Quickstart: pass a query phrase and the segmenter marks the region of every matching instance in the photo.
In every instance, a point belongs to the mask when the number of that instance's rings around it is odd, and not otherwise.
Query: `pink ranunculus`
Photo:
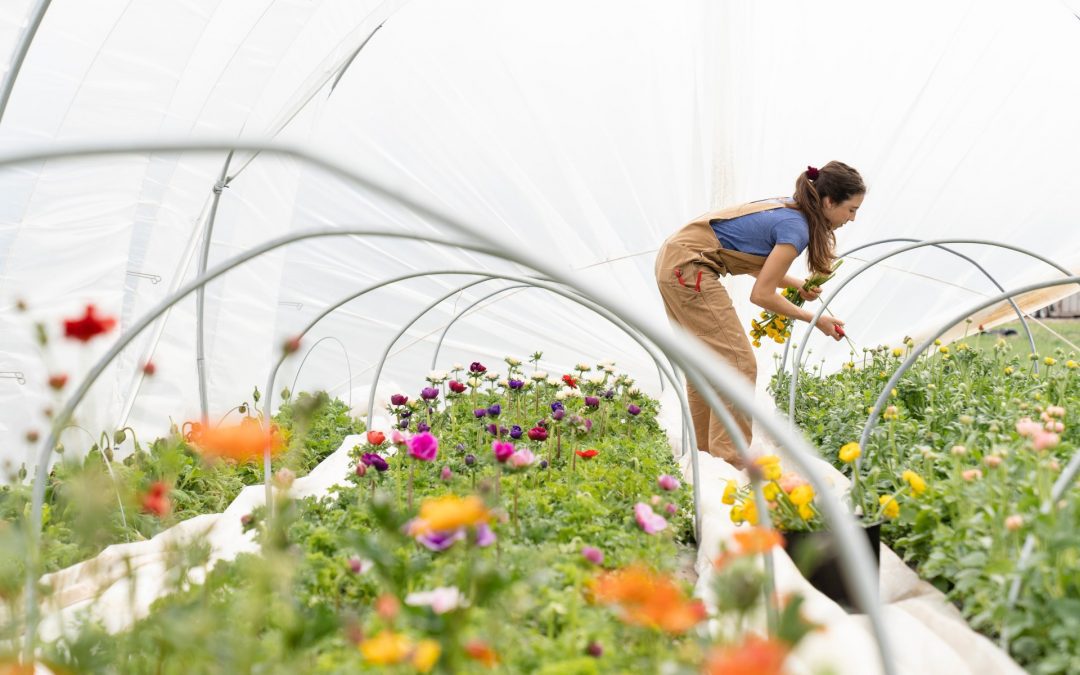
[[[413,436],[408,440],[409,452],[411,456],[419,460],[427,462],[433,461],[436,458],[438,450],[438,441],[435,436],[428,432],[422,432]]]
[[[961,473],[963,480],[970,482],[974,481],[983,477],[982,471],[976,467],[971,469],[965,470]]]
[[[670,502],[665,505],[665,509],[666,513],[670,516],[675,516],[678,512],[678,507],[673,503]]]
[[[1054,417],[1063,418],[1066,412],[1064,407],[1051,405],[1047,407],[1046,412],[1049,416]]]
[[[1034,436],[1033,443],[1034,449],[1040,451],[1052,447],[1057,446],[1060,441],[1060,437],[1055,433],[1049,432],[1039,429]]]
[[[404,433],[399,430],[392,430],[390,437],[392,444],[399,446],[403,445],[407,442],[409,438],[408,434]]]
[[[1020,529],[1024,523],[1024,519],[1022,515],[1014,514],[1007,517],[1004,522],[1006,529],[1010,531],[1015,531]]]
[[[604,560],[604,554],[600,549],[590,546],[584,546],[581,551],[582,555],[586,560],[595,565],[601,565]]]
[[[519,469],[527,467],[533,464],[536,460],[535,454],[527,448],[517,449],[507,460],[507,463],[514,468]]]
[[[638,502],[634,508],[636,521],[643,531],[648,534],[655,534],[667,528],[668,523],[663,517],[655,513],[650,506],[642,502]]]
[[[1054,420],[1045,422],[1044,429],[1048,431],[1054,432],[1059,434],[1064,431],[1064,424],[1059,421]]]
[[[660,488],[666,491],[673,491],[678,489],[681,485],[680,481],[671,475],[664,474],[658,477],[658,484]]]
[[[797,473],[791,472],[787,472],[781,476],[778,482],[781,488],[785,493],[789,494],[796,488],[802,485],[809,485],[808,481]]]
[[[514,454],[515,450],[514,445],[506,441],[496,440],[492,442],[492,447],[496,460],[501,463],[505,462]]]
[[[983,458],[983,462],[987,467],[992,468],[996,468],[1001,464],[1003,460],[1000,456],[996,455],[989,455]]]
[[[1042,425],[1037,422],[1033,421],[1028,417],[1024,417],[1016,422],[1016,432],[1022,436],[1034,436],[1038,431],[1042,430]]]

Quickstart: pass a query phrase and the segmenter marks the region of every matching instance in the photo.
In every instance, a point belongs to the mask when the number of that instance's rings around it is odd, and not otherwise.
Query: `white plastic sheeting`
[[[857,221],[840,231],[840,249],[883,237],[977,236],[1023,245],[1077,270],[1080,165],[1074,159],[1080,98],[1080,23],[1068,2],[913,2],[890,7],[856,2],[517,2],[190,0],[185,2],[53,0],[35,37],[0,125],[0,153],[70,141],[139,138],[278,138],[325,154],[555,263],[586,283],[612,288],[663,315],[652,279],[652,252],[679,224],[714,206],[790,192],[798,170],[836,158],[860,168],[871,189]],[[45,367],[27,320],[57,321],[92,301],[127,326],[196,273],[200,239],[226,153],[158,153],[29,163],[0,169],[0,372],[25,372],[27,385],[0,378],[0,458],[18,464],[29,457],[21,437],[28,428],[41,427],[46,372],[83,372],[108,341],[80,350],[54,342]],[[309,241],[266,255],[208,286],[206,328],[211,415],[251,397],[283,340],[329,304],[376,280],[437,266],[506,271],[515,267],[485,256],[414,242],[374,238]],[[316,226],[363,226],[430,233],[438,229],[393,204],[297,161],[269,154],[238,153],[230,164],[212,238],[211,265],[274,236]],[[497,371],[501,357],[544,350],[544,366],[556,371],[582,359],[612,358],[655,393],[659,385],[652,363],[632,341],[584,310],[535,289],[509,293],[452,329],[439,367],[479,359]],[[132,423],[145,437],[198,414],[193,297],[137,340],[92,391],[77,420],[91,431]],[[921,333],[945,315],[993,290],[978,272],[947,254],[921,249],[865,275],[834,304],[859,346]],[[433,297],[472,279],[461,277],[409,281],[350,304],[317,326],[308,343],[332,334],[345,343],[353,376],[350,383],[340,349],[326,341],[307,362],[298,388],[323,387],[362,406],[375,363],[389,337]],[[381,393],[419,388],[439,332],[455,311],[506,282],[487,282],[442,305],[408,332],[388,365]],[[986,266],[1006,288],[1057,274],[1018,255],[957,246]],[[0,59],[12,51],[33,4],[21,0],[0,6]],[[812,358],[846,359],[847,347],[818,339]],[[159,366],[155,378],[142,379],[140,365],[150,358]],[[11,311],[16,297],[30,302],[29,318]],[[763,381],[771,370],[771,350],[761,349]],[[291,384],[295,372],[285,368],[277,388]],[[63,440],[74,449],[87,442],[73,434]],[[744,320],[755,311],[740,299]]]

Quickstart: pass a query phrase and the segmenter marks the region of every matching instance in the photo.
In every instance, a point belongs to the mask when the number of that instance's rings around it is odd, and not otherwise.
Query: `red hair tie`
[[[817,179],[819,176],[819,169],[812,166],[808,166],[806,172],[808,179],[812,181]]]

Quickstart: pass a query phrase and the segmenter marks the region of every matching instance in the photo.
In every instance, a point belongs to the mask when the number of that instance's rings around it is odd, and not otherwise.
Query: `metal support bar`
[[[342,349],[345,359],[348,377],[351,382],[352,376],[351,364],[347,349],[342,341],[338,338],[334,336],[324,336],[314,343],[307,351],[296,371],[290,393],[295,393],[298,380],[301,371],[308,358],[318,345],[327,340],[331,340],[337,343]],[[350,386],[348,397],[348,406],[351,411],[352,405],[352,391]],[[269,418],[271,413],[268,405],[264,410],[266,416]],[[266,395],[269,397],[269,390]]]
[[[26,56],[47,10],[51,4],[51,0],[39,0],[37,4],[32,11],[29,19],[21,34],[13,54],[12,60],[0,92],[0,123],[2,123],[14,86],[20,72]]]
[[[200,403],[201,420],[204,425],[208,423],[208,396],[205,367],[205,285],[200,285],[196,291],[196,358]],[[202,277],[206,273],[214,226],[222,192],[229,182],[228,170],[235,151],[230,150],[224,162],[218,179],[212,188],[213,196],[204,231],[196,278]]]

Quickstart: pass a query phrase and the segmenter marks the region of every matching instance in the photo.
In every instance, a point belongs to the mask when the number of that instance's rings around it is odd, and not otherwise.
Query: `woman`
[[[756,377],[756,361],[743,323],[737,316],[730,297],[718,277],[725,275],[749,274],[757,278],[749,299],[761,308],[806,322],[811,320],[814,314],[789,302],[778,293],[777,288],[797,287],[805,300],[817,299],[820,289],[802,290],[805,281],[787,275],[792,262],[807,248],[808,267],[814,272],[829,274],[834,257],[835,230],[854,219],[867,188],[856,169],[834,160],[820,169],[810,167],[797,178],[793,199],[763,200],[704,214],[668,238],[658,252],[655,270],[659,288],[669,320],[701,339],[754,384]],[[726,431],[694,388],[688,385],[689,403],[699,449],[721,458],[739,468],[744,468]],[[821,316],[815,327],[836,340],[841,340],[843,321],[835,317]],[[748,445],[751,440],[752,419],[732,409],[733,415]]]

